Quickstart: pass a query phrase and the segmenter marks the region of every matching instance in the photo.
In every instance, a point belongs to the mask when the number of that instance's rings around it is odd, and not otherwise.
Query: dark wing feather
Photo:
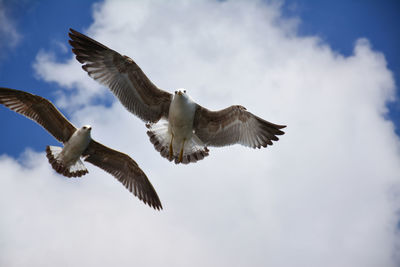
[[[151,82],[140,68],[131,58],[124,56],[94,40],[70,28],[69,36],[72,39],[68,41],[73,48],[72,50],[79,62],[83,64],[82,68],[95,80],[108,87],[113,93],[128,110],[146,122],[156,122],[162,117],[168,118],[169,106],[172,98],[171,94],[159,89]]]
[[[134,160],[127,155],[107,147],[93,140],[92,140],[86,150],[82,155],[85,159],[87,161],[97,166],[116,177],[126,188],[146,204],[156,209],[162,209],[162,206],[158,196],[155,190],[145,174]]]
[[[67,142],[76,129],[60,112],[50,101],[42,97],[18,90],[0,87],[0,103],[14,111],[23,115],[39,124],[55,137],[59,142]]]
[[[278,139],[277,135],[281,135],[285,133],[281,129],[287,126],[273,124],[260,118],[249,112],[242,106],[232,106],[219,111],[211,111],[198,105],[195,115],[194,122],[194,130],[197,136],[208,146],[223,146],[235,144],[242,144],[242,145],[254,148],[266,147],[268,145],[273,145],[272,141],[277,141]]]

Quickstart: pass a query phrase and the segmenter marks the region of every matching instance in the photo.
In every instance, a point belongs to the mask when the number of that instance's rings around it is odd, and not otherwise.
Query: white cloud
[[[36,72],[36,76],[41,79],[48,82],[54,82],[67,89],[68,89],[69,93],[59,92],[59,98],[56,103],[59,107],[65,108],[68,110],[74,110],[79,107],[88,102],[89,99],[100,94],[98,93],[104,93],[105,89],[98,85],[96,82],[86,78],[87,74],[82,70],[80,65],[76,60],[72,58],[66,62],[60,63],[55,61],[55,57],[54,53],[41,51],[37,55],[33,67]],[[71,92],[70,91],[76,88],[80,88],[81,90]]]
[[[285,134],[274,146],[260,150],[251,150],[243,147],[211,148],[210,156],[201,162],[186,166],[175,166],[159,156],[148,140],[143,123],[126,111],[117,101],[109,108],[90,104],[77,108],[67,101],[62,104],[73,108],[71,114],[75,125],[91,123],[95,140],[131,155],[148,175],[159,194],[166,210],[155,212],[134,198],[109,175],[89,165],[90,174],[81,179],[71,180],[54,174],[42,153],[27,152],[23,160],[18,161],[4,156],[0,160],[2,175],[0,190],[0,209],[3,215],[0,260],[6,266],[68,266],[72,265],[125,266],[300,266],[397,266],[399,237],[396,225],[399,219],[399,141],[394,132],[392,122],[385,120],[386,102],[394,98],[394,81],[382,54],[372,50],[367,40],[360,39],[355,45],[353,56],[345,57],[336,53],[316,36],[300,37],[296,35],[296,21],[282,18],[279,5],[244,1],[163,2],[159,1],[108,1],[95,7],[94,22],[88,29],[89,35],[135,60],[156,85],[170,91],[184,86],[197,102],[214,110],[233,104],[242,104],[252,112],[270,121],[289,125]],[[42,78],[76,90],[83,103],[91,97],[110,94],[91,81],[74,60],[60,62],[48,52],[40,52],[34,67]]]
[[[0,42],[0,49],[2,50],[6,48],[12,48],[16,46],[20,40],[21,36],[18,32],[16,28],[15,23],[10,17],[8,13],[8,11],[3,2],[4,1],[0,1],[0,37],[1,35]],[[3,56],[3,53],[0,53],[0,56]]]

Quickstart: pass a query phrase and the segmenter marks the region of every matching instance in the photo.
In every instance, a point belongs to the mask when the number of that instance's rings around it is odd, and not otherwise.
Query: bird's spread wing
[[[59,141],[64,142],[68,141],[71,136],[76,130],[76,129],[60,112],[50,101],[42,97],[18,90],[0,87],[0,104],[2,104],[14,111],[19,113],[27,117],[41,125],[43,127]]]
[[[141,200],[156,209],[162,209],[162,206],[158,196],[155,190],[145,174],[134,160],[127,155],[109,148],[93,140],[92,140],[82,156],[85,157],[85,160],[97,166],[111,174],[115,177],[131,192]]]
[[[84,65],[82,67],[91,77],[109,88],[125,107],[132,113],[136,115],[146,122],[156,122],[162,117],[168,117],[169,107],[172,98],[171,94],[159,89],[151,82],[140,68],[131,58],[124,56],[94,40],[70,28],[69,36],[72,39],[68,41],[73,48],[72,50],[75,55],[77,60]]]
[[[249,112],[242,106],[232,106],[219,111],[211,111],[198,105],[196,111],[194,121],[194,130],[197,136],[208,146],[222,146],[236,144],[242,144],[242,145],[254,148],[266,147],[268,145],[272,145],[272,141],[277,141],[278,139],[277,135],[281,135],[285,133],[281,129],[287,126],[273,124],[260,118]]]

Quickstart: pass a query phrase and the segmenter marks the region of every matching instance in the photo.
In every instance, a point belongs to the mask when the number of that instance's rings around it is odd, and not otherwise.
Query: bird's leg
[[[178,161],[179,163],[182,162],[184,147],[185,143],[186,139],[186,137],[183,141],[180,152]]]
[[[172,132],[171,135],[171,139],[169,147],[169,157],[172,161],[173,155],[173,140],[174,136]]]

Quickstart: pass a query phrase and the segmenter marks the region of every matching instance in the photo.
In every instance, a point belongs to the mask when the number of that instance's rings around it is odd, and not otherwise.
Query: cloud
[[[14,48],[19,42],[21,38],[21,36],[18,32],[16,28],[15,23],[10,17],[8,11],[8,10],[4,4],[3,1],[0,1],[0,36],[2,36],[1,40],[0,41],[0,49],[2,50],[6,48]],[[4,56],[3,51],[0,55],[1,57]]]
[[[285,135],[273,146],[259,151],[241,147],[211,148],[210,156],[201,162],[186,166],[177,166],[160,157],[148,140],[143,123],[126,111],[116,99],[109,108],[88,100],[97,97],[111,97],[108,91],[92,82],[73,59],[61,63],[49,52],[38,53],[35,69],[41,78],[75,90],[76,94],[63,96],[63,105],[70,107],[72,120],[77,125],[92,124],[94,139],[131,155],[145,171],[158,192],[165,208],[162,212],[155,212],[134,198],[111,176],[90,165],[90,174],[81,179],[68,179],[55,174],[42,153],[28,151],[18,160],[3,155],[0,161],[3,176],[0,187],[2,235],[0,261],[4,266],[61,266],[65,265],[170,266],[398,266],[399,235],[397,227],[399,206],[399,141],[392,122],[385,119],[386,103],[393,100],[395,89],[393,77],[382,54],[372,49],[367,39],[357,40],[352,56],[346,57],[334,51],[317,36],[297,36],[297,26],[300,21],[283,18],[279,4],[254,1],[209,1],[200,2],[110,1],[95,5],[94,22],[86,31],[90,36],[110,47],[133,58],[156,85],[169,91],[183,86],[198,103],[212,109],[220,109],[232,104],[242,104],[252,112],[272,122],[289,125]],[[80,106],[73,104],[81,98]]]

